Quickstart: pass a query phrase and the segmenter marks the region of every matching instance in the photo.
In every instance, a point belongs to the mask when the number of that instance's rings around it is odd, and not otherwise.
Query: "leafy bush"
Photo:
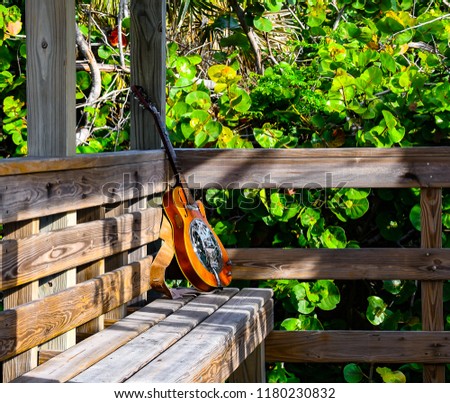
[[[409,0],[311,0],[182,1],[182,8],[168,0],[167,111],[166,123],[173,143],[180,147],[232,148],[399,147],[450,145],[450,61],[450,18],[447,1],[414,2]],[[209,189],[203,194],[213,227],[226,246],[295,248],[416,247],[420,245],[420,210],[418,189],[241,189]],[[286,280],[262,282],[258,285],[275,289],[276,328],[288,330],[351,329],[415,330],[421,327],[420,292],[415,281],[343,281],[321,280],[309,282]],[[79,153],[127,149],[129,133],[128,82],[129,59],[127,37],[129,19],[121,16],[124,35],[121,49],[118,42],[117,2],[78,1],[78,24],[96,59],[113,69],[101,72],[101,92],[94,102],[89,101],[93,85],[91,73],[80,68],[77,72],[78,131],[87,134],[78,147]],[[2,104],[1,157],[26,155],[25,60],[26,56],[20,8],[9,4],[0,5],[0,100]],[[268,370],[268,381],[279,382],[308,381],[399,382],[420,380],[421,365],[413,364],[390,367],[352,363],[345,365],[299,365],[275,363]],[[444,247],[450,247],[450,195],[446,191],[443,200]],[[446,329],[450,329],[450,284],[445,282]],[[103,6],[103,13],[89,13]]]

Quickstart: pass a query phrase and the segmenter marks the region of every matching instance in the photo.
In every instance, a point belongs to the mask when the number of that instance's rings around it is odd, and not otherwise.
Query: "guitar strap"
[[[171,225],[167,218],[163,214],[163,217],[160,232],[160,238],[164,241],[150,267],[150,281],[151,289],[162,293],[170,299],[177,299],[189,296],[196,296],[200,294],[208,294],[204,292],[201,292],[193,288],[168,288],[165,278],[165,272],[175,255],[175,251]],[[217,290],[212,291],[207,293],[213,293]]]

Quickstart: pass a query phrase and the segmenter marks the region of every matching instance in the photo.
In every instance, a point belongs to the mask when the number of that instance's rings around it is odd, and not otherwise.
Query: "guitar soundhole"
[[[215,276],[218,286],[221,286],[219,274],[223,265],[223,259],[221,249],[211,230],[209,228],[201,219],[194,219],[190,225],[190,239],[194,250],[197,256],[205,268]]]

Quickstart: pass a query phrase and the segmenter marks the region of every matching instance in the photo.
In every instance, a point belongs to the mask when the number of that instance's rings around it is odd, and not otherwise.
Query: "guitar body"
[[[189,205],[182,187],[178,186],[165,193],[163,200],[163,207],[172,227],[176,258],[181,270],[188,281],[199,290],[207,292],[219,287],[227,286],[231,281],[231,262],[223,245],[208,223],[203,204],[197,200],[194,205]]]

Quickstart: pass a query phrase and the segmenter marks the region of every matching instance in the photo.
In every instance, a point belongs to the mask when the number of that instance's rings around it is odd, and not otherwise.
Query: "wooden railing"
[[[297,249],[284,251],[240,249],[230,251],[230,255],[235,264],[234,277],[248,280],[273,279],[335,279],[362,280],[413,279],[421,281],[422,316],[423,332],[372,332],[368,331],[322,332],[274,332],[267,340],[266,359],[270,361],[315,362],[424,362],[424,380],[444,382],[445,378],[445,366],[441,364],[450,362],[449,332],[444,332],[443,280],[450,279],[450,250],[442,248],[442,216],[441,212],[442,188],[450,186],[450,148],[376,149],[356,149],[226,150],[184,150],[179,153],[189,182],[193,187],[246,188],[330,188],[334,187],[421,188],[421,248],[394,249],[312,250]]]
[[[5,308],[18,307],[0,314],[0,327],[9,329],[0,333],[0,359],[3,363],[3,380],[9,380],[37,364],[38,348],[41,359],[56,354],[59,350],[41,344],[77,327],[78,339],[101,330],[105,323],[125,314],[124,304],[148,290],[148,268],[152,257],[142,257],[142,250],[158,238],[162,210],[150,201],[167,188],[167,164],[160,150],[46,159],[32,158],[3,161],[0,166],[0,219],[5,236],[0,245],[0,290],[3,294]],[[369,331],[273,332],[266,341],[266,360],[271,361],[314,362],[416,362],[425,364],[424,378],[428,381],[445,381],[445,363],[450,362],[450,345],[448,332],[444,332],[443,281],[450,279],[450,250],[441,248],[441,188],[450,186],[450,148],[418,148],[414,149],[230,150],[180,150],[179,154],[190,184],[198,188],[244,188],[377,187],[390,188],[420,187],[422,208],[422,248],[333,249],[231,249],[229,253],[234,263],[234,278],[250,280],[275,279],[329,279],[362,280],[412,279],[422,281],[423,331],[409,332]],[[66,212],[75,212],[75,225],[56,230],[45,230],[46,217],[55,217]],[[63,285],[52,295],[58,276],[77,267],[75,285],[65,289]]]

